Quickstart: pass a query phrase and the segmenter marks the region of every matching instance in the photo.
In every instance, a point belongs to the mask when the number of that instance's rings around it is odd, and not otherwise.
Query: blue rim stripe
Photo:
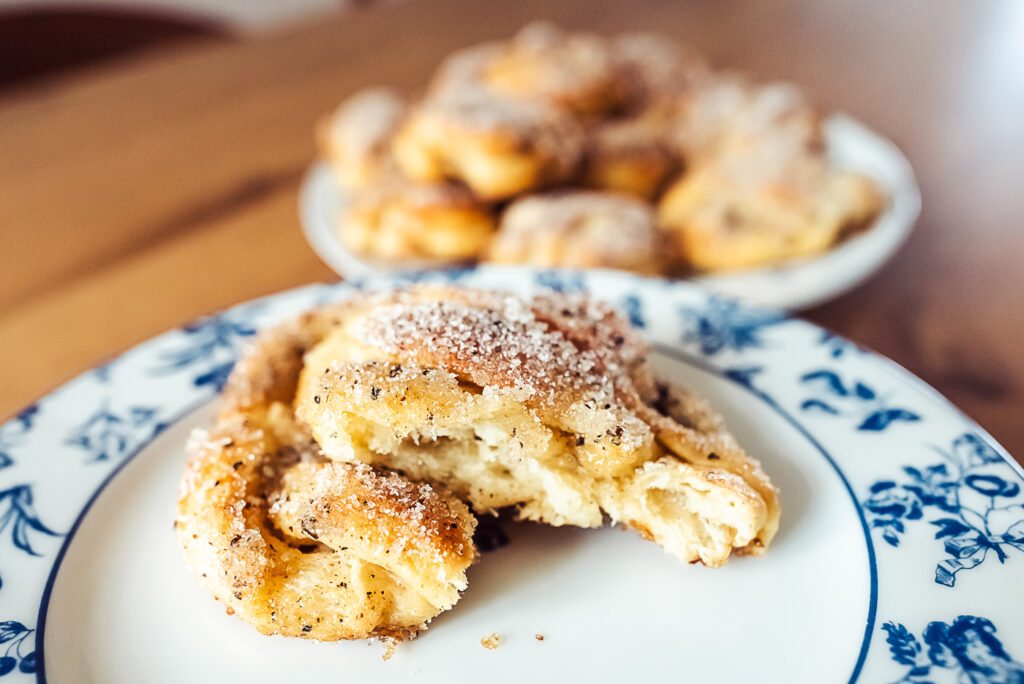
[[[35,649],[37,656],[36,682],[44,684],[48,681],[45,672],[46,666],[44,637],[49,604],[56,577],[72,540],[88,512],[113,479],[140,453],[153,443],[166,429],[179,422],[189,414],[216,398],[208,396],[191,402],[183,409],[165,421],[162,428],[138,445],[107,475],[85,504],[67,533],[55,559],[42,594],[36,626]]]
[[[937,408],[952,411],[965,425],[999,453],[1017,476],[1024,482],[1024,464],[1018,462],[988,433],[930,385],[899,364],[872,350],[862,348],[872,364],[878,366],[895,380],[906,385]],[[128,454],[103,480],[90,497],[74,522],[55,558],[41,598],[36,627],[37,681],[45,682],[44,634],[49,603],[55,580],[71,540],[85,516],[113,478],[156,438],[156,433]],[[866,516],[851,487],[833,459],[807,431],[770,396],[733,378],[699,358],[673,348],[656,345],[660,353],[685,364],[727,379],[742,386],[763,401],[808,439],[828,460],[843,482],[855,505],[862,527],[866,526]],[[869,530],[865,535],[870,563],[871,583],[871,601],[865,634],[865,641],[850,679],[851,684],[858,680],[865,663],[876,619],[878,593],[876,556]],[[353,286],[357,289],[365,284],[361,281],[344,283],[317,283],[288,290],[256,299],[251,302],[266,301],[328,285],[335,287]],[[662,279],[631,276],[625,281],[642,289],[649,285],[656,285],[668,291],[680,283]],[[179,421],[188,413],[197,409],[213,397],[207,397],[196,401],[169,420],[168,425]],[[129,350],[124,354],[106,359],[100,365],[104,365],[150,345],[167,335],[159,335]],[[820,331],[823,327],[798,319],[790,319],[809,329]],[[68,383],[47,394],[40,402],[62,394]],[[70,382],[75,382],[87,375],[87,371]],[[385,282],[378,278],[369,281]],[[58,643],[54,650],[61,650]],[[608,272],[596,274],[606,276]]]
[[[854,504],[865,535],[869,560],[870,580],[870,601],[864,640],[848,684],[856,682],[864,665],[874,629],[877,607],[877,569],[874,549],[865,517],[851,486],[834,460],[821,444],[770,396],[756,388],[750,387],[725,374],[722,370],[697,357],[673,348],[657,344],[653,347],[660,353],[685,364],[729,381],[745,389],[763,401],[805,437],[827,460],[839,476]],[[68,549],[76,533],[87,514],[109,484],[123,469],[160,436],[162,430],[140,444],[111,471],[88,500],[68,532],[52,566],[41,600],[36,629],[37,672],[36,679],[39,684],[46,684],[45,631],[49,604],[56,578]],[[195,401],[166,421],[167,428],[215,398],[207,397]]]
[[[746,384],[727,374],[721,369],[698,357],[665,345],[653,344],[652,346],[657,352],[675,360],[731,382],[759,398],[810,442],[830,464],[840,478],[852,501],[863,531],[867,550],[870,582],[869,603],[864,635],[859,654],[848,682],[852,684],[858,680],[866,660],[875,626],[878,596],[878,580],[876,556],[868,524],[861,505],[851,485],[834,459],[815,437],[784,409],[769,395],[761,390]]]

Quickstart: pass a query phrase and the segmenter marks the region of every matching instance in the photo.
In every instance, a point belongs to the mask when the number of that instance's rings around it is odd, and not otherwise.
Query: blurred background
[[[803,315],[897,360],[947,395],[1020,458],[1024,451],[1024,256],[1020,241],[1024,168],[1024,2],[1010,1],[903,0],[748,2],[478,1],[258,0],[54,1],[0,0],[0,346],[4,351],[0,416],[7,416],[71,376],[168,327],[248,298],[335,276],[302,241],[296,209],[299,184],[315,153],[313,131],[317,118],[357,88],[383,82],[413,91],[447,52],[483,39],[510,35],[531,19],[551,18],[568,27],[610,31],[654,29],[691,44],[719,65],[798,83],[824,108],[847,111],[897,143],[910,159],[923,190],[924,213],[909,243],[876,277],[856,290]]]
[[[309,17],[342,12],[360,5],[359,0],[241,0],[234,2],[211,0],[0,0],[0,86],[7,88],[101,61],[119,57],[190,38],[231,39],[266,31]]]

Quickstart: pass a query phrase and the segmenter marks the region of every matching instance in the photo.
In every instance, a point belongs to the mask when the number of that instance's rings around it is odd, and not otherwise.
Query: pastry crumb
[[[382,660],[387,661],[394,655],[398,641],[395,639],[386,637],[381,639],[381,641],[384,646],[384,650],[382,654]]]
[[[498,648],[501,642],[501,635],[497,633],[493,633],[480,639],[480,642],[483,647],[490,650]]]
[[[545,637],[544,635],[540,634],[535,634],[534,637],[537,641],[544,641]]]

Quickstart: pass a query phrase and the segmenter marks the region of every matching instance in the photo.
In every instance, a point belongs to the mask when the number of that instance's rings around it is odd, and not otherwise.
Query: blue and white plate
[[[889,198],[887,206],[871,227],[823,254],[756,269],[698,276],[692,279],[707,289],[755,305],[787,310],[804,309],[837,297],[870,277],[890,259],[908,238],[920,213],[921,199],[914,172],[907,159],[895,144],[849,116],[835,113],[826,120],[824,133],[828,156],[836,166],[861,171],[876,180]],[[312,167],[304,180],[300,198],[300,217],[306,239],[322,260],[342,276],[349,279],[432,267],[431,262],[411,260],[402,262],[373,260],[354,255],[342,242],[337,229],[339,214],[347,199],[326,162],[318,162]]]
[[[470,586],[459,604],[386,662],[373,642],[321,643],[259,635],[209,597],[184,568],[171,525],[188,432],[212,417],[216,393],[246,341],[256,330],[314,305],[348,296],[365,284],[316,285],[258,300],[167,333],[68,383],[0,428],[0,673],[13,681],[130,683],[147,682],[417,681],[734,682],[1024,682],[1024,473],[992,439],[931,389],[892,363],[805,322],[737,305],[689,285],[606,272],[582,274],[486,268],[408,277],[530,292],[542,287],[588,291],[617,305],[651,340],[659,370],[709,397],[749,452],[759,458],[782,492],[782,529],[764,558],[737,558],[718,571],[682,564],[633,533],[510,524],[510,544],[483,556],[470,572]],[[482,649],[479,639],[494,632],[503,635],[498,650]]]

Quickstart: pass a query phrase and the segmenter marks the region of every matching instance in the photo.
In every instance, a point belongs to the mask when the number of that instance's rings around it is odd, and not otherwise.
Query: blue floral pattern
[[[88,454],[88,460],[92,462],[114,460],[118,459],[136,445],[162,431],[167,426],[157,419],[158,409],[154,407],[134,406],[123,412],[114,412],[105,403],[83,423],[73,430],[66,439],[66,444],[80,448]]]
[[[582,292],[585,288],[585,283],[582,274],[570,272],[554,271],[537,271],[534,278],[538,287],[550,290],[557,293],[576,292]]]
[[[954,440],[949,450],[936,449],[944,461],[921,468],[905,466],[903,481],[881,480],[874,483],[863,505],[870,514],[872,527],[881,531],[883,539],[891,546],[898,547],[907,522],[921,520],[928,514],[928,521],[935,529],[934,538],[942,541],[947,557],[939,562],[935,570],[935,582],[952,588],[959,572],[977,567],[992,555],[1004,564],[1013,552],[1024,552],[1024,499],[1021,495],[1021,486],[1002,457],[975,434],[965,433]]]
[[[622,301],[622,310],[626,315],[631,325],[636,328],[641,329],[646,328],[646,322],[643,313],[642,303],[639,297],[635,295],[626,295]]]
[[[838,359],[854,351],[861,352],[865,350],[853,342],[828,330],[822,330],[819,339],[819,344],[823,346],[827,349],[830,356],[834,359]]]
[[[16,669],[25,674],[33,674],[36,670],[36,659],[34,650],[22,653],[23,648],[27,651],[31,646],[24,644],[35,631],[16,621],[10,620],[0,622],[0,647],[6,646],[2,656],[0,656],[0,676],[8,675]]]
[[[37,405],[31,405],[18,413],[14,420],[0,427],[0,469],[13,465],[14,461],[9,452],[11,448],[20,443],[21,439],[32,427],[34,418],[38,410]]]
[[[163,354],[160,365],[152,371],[158,374],[175,372],[184,368],[198,368],[193,380],[197,387],[210,387],[218,391],[222,389],[245,339],[255,334],[256,330],[251,321],[253,315],[259,311],[259,306],[238,309],[200,319],[184,326],[182,330],[186,336],[186,344]]]
[[[32,548],[30,533],[33,532],[49,536],[61,536],[43,524],[34,508],[32,491],[30,486],[25,483],[0,491],[0,536],[10,529],[11,539],[15,547],[30,555],[41,555]],[[4,586],[1,578],[0,580],[0,587]]]
[[[754,388],[753,382],[755,377],[762,373],[764,369],[759,366],[748,366],[746,367],[736,367],[727,369],[723,372],[726,377],[743,386],[749,388]]]
[[[787,320],[782,313],[752,309],[741,306],[735,300],[711,295],[704,306],[697,308],[688,305],[680,308],[683,327],[683,341],[689,343],[697,343],[704,355],[712,356],[724,350],[740,351],[750,348],[757,348],[763,345],[761,334],[765,328],[776,325]]]
[[[890,406],[885,398],[865,382],[859,381],[844,382],[838,373],[825,369],[818,369],[803,374],[800,378],[800,382],[818,390],[818,396],[804,400],[800,407],[804,411],[816,411],[837,416],[853,417],[857,424],[856,429],[860,431],[882,432],[895,422],[915,422],[920,420],[920,415],[908,409]]]
[[[775,331],[787,318],[779,314],[747,309],[727,299],[707,295],[694,288],[649,287],[632,276],[520,270],[519,275],[498,285],[531,292],[541,287],[562,292],[585,291],[601,277],[600,292],[610,293],[634,327],[647,327],[651,341],[676,349],[694,362],[772,402],[794,427],[838,456],[835,466],[850,493],[867,538],[870,587],[865,635],[850,681],[885,681],[887,671],[901,682],[1024,682],[1021,665],[1009,656],[1021,626],[982,578],[1002,567],[1005,578],[1024,563],[1015,557],[1024,551],[1024,483],[1004,457],[976,435],[976,427],[949,411],[896,394],[891,371],[875,372],[873,356],[842,338],[796,321]],[[9,568],[14,562],[35,563],[55,581],[63,553],[54,553],[69,515],[76,516],[94,491],[82,486],[81,498],[55,514],[48,499],[40,518],[32,494],[48,494],[47,468],[88,466],[89,481],[99,482],[179,416],[206,401],[222,385],[246,341],[263,325],[311,305],[339,300],[363,283],[315,286],[204,318],[97,368],[0,428],[0,531],[12,546],[0,587],[0,615],[13,619],[0,623],[0,676],[46,678],[47,620],[39,616],[40,594]],[[910,556],[928,563],[919,583],[937,596],[930,608],[946,618],[967,610],[990,619],[965,616],[919,625],[917,634],[895,621],[880,627],[875,615],[895,614],[886,604],[894,589],[917,590],[903,578]],[[889,441],[869,437],[884,432],[911,449],[938,440],[948,445],[917,459],[890,461],[877,456],[893,456]],[[457,270],[446,273],[405,274],[396,280],[448,282],[462,280],[494,288],[478,271]],[[878,535],[890,546],[883,554],[876,554]],[[880,446],[878,453],[861,448],[867,443]],[[803,420],[815,416],[838,418],[834,420]],[[935,554],[922,556],[919,546]]]
[[[902,624],[890,621],[883,625],[892,660],[908,668],[896,684],[913,683],[924,684],[932,682],[937,671],[946,670],[958,677],[958,681],[973,684],[1024,684],[1024,666],[1009,655],[996,635],[996,627],[989,619],[968,615],[961,615],[949,623],[938,621],[929,622],[922,634],[923,643]]]

